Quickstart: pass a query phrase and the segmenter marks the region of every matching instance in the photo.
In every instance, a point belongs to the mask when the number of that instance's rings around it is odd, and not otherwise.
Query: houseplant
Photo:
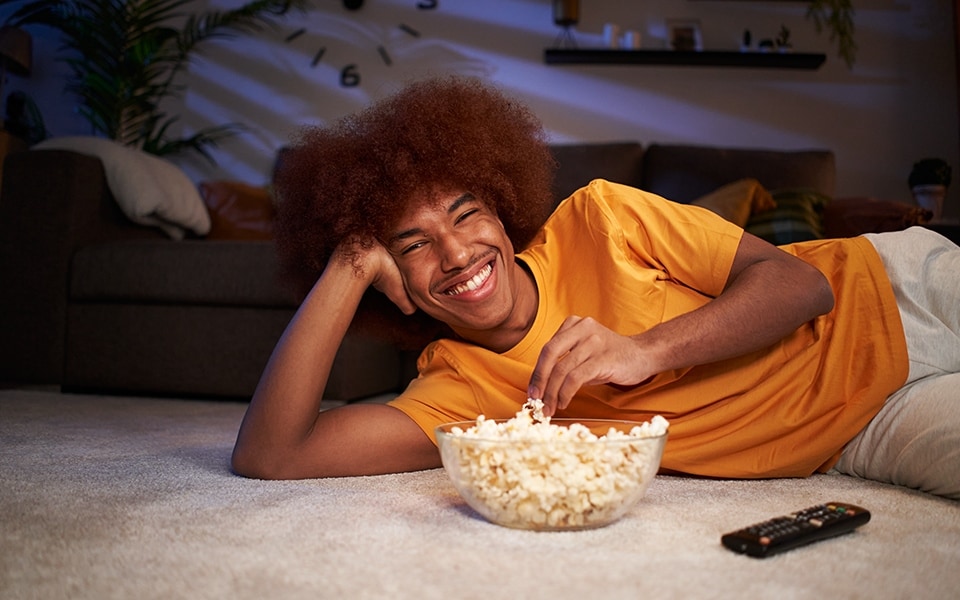
[[[915,163],[907,179],[916,204],[932,212],[932,220],[936,221],[941,217],[947,189],[951,182],[952,176],[952,170],[947,162],[939,158],[925,158]]]
[[[836,41],[839,56],[844,60],[848,67],[852,67],[858,49],[854,39],[854,9],[851,0],[809,0],[806,16],[813,21],[816,31],[820,33],[825,29],[829,31],[831,41]]]
[[[0,0],[0,7],[17,7],[7,19],[7,24],[15,26],[45,26],[59,31],[61,35],[60,60],[68,65],[70,72],[64,90],[79,97],[79,113],[90,125],[94,133],[155,155],[168,155],[194,151],[213,161],[206,148],[242,129],[239,124],[225,124],[202,129],[187,137],[175,138],[168,133],[178,117],[164,111],[165,102],[181,96],[185,89],[178,77],[204,41],[255,32],[275,22],[294,9],[305,9],[308,0],[250,0],[236,9],[195,11],[189,8],[198,0]]]

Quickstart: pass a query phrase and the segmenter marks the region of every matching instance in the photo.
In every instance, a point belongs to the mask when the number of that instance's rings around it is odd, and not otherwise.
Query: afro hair
[[[355,114],[346,117],[328,127],[304,127],[292,145],[281,152],[274,176],[274,190],[278,200],[275,236],[282,277],[301,298],[311,289],[336,249],[345,240],[366,245],[383,238],[410,203],[440,188],[468,190],[495,210],[516,250],[523,249],[543,223],[552,207],[551,186],[555,165],[541,123],[527,107],[480,80],[456,77],[423,79]],[[367,291],[351,326],[411,349],[418,349],[431,340],[451,332],[419,311],[411,317],[404,316],[385,296],[374,290]]]

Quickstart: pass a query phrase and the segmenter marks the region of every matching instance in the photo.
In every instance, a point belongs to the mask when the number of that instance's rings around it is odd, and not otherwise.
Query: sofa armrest
[[[143,238],[165,239],[161,232],[134,224],[124,216],[108,188],[102,163],[95,157],[64,150],[30,150],[9,155],[5,160],[0,198],[0,331],[4,332],[0,346],[0,381],[32,383],[59,383],[62,375],[68,275],[71,257],[78,247],[97,241]]]

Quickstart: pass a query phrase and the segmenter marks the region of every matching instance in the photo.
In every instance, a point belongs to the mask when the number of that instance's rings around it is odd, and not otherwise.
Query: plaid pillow
[[[783,189],[770,192],[777,206],[772,210],[751,216],[745,228],[747,232],[776,245],[819,239],[824,237],[823,221],[822,217],[824,208],[830,201],[829,197],[810,189]]]

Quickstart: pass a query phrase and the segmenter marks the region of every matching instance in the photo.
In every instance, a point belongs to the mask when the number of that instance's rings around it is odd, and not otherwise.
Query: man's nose
[[[448,235],[443,238],[439,245],[441,253],[441,268],[445,271],[450,271],[463,268],[470,264],[471,255],[470,245],[456,235]]]

